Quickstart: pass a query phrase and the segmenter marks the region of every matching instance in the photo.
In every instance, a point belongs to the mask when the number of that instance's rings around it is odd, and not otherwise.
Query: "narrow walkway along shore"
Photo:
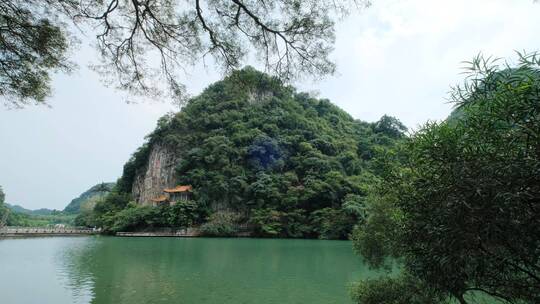
[[[0,229],[0,238],[5,237],[45,236],[67,236],[88,235],[92,235],[101,233],[101,229],[77,228],[52,228],[30,227],[4,227]],[[118,232],[114,235],[121,237],[202,237],[203,235],[199,228],[187,228],[176,230],[169,229],[154,231],[130,232]],[[251,232],[247,231],[243,231],[236,233],[235,237],[251,237]]]
[[[99,229],[73,228],[50,228],[28,227],[4,227],[0,229],[0,237],[8,237],[31,236],[64,236],[85,235],[89,235],[101,233]]]
[[[186,229],[172,230],[159,231],[141,232],[117,232],[115,236],[128,237],[202,237],[203,235],[200,230],[201,229],[195,228],[184,228]],[[252,232],[247,231],[243,231],[236,233],[235,237],[250,237]]]
[[[117,232],[115,236],[134,237],[197,237],[201,236],[200,230],[196,228],[187,228],[185,229],[173,230],[163,231],[141,232]]]

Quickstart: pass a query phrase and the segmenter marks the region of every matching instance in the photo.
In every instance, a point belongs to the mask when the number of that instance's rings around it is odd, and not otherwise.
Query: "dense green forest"
[[[403,267],[401,275],[359,282],[351,291],[356,303],[367,304],[389,303],[402,304],[449,303],[452,299],[462,304],[473,303],[485,296],[507,303],[540,303],[540,58],[536,55],[522,55],[517,66],[500,65],[480,57],[474,60],[464,84],[455,88],[451,96],[456,109],[447,121],[428,123],[393,149],[380,156],[381,170],[365,202],[366,218],[360,221],[353,234],[354,247],[372,267],[385,268],[398,261]]]
[[[385,115],[376,124],[356,120],[327,100],[314,98],[282,84],[279,80],[250,68],[245,68],[210,86],[200,95],[190,100],[179,113],[161,118],[155,131],[148,136],[148,142],[137,151],[125,166],[123,174],[113,192],[103,201],[97,204],[93,212],[80,221],[90,226],[103,226],[107,231],[130,230],[160,227],[178,227],[198,225],[209,235],[233,235],[236,226],[243,224],[250,226],[258,236],[293,237],[346,238],[361,215],[368,184],[378,172],[378,165],[372,161],[374,156],[391,147],[403,137],[406,129],[397,119]],[[182,157],[176,168],[178,183],[194,185],[194,201],[170,207],[141,207],[131,203],[130,194],[135,174],[146,165],[150,149],[157,144],[170,146]]]

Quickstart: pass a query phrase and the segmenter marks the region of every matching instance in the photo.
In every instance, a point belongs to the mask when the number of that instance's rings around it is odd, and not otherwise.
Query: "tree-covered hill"
[[[27,209],[19,205],[13,205],[6,203],[5,202],[6,207],[8,207],[11,211],[24,214],[33,215],[49,215],[56,211],[55,210],[46,208],[42,208],[34,210]]]
[[[79,213],[85,209],[91,210],[95,205],[97,201],[107,195],[114,187],[115,183],[101,183],[92,187],[88,190],[84,192],[78,197],[74,199],[65,207],[63,211],[67,213]]]
[[[210,86],[200,95],[190,100],[179,113],[161,118],[155,131],[148,136],[148,142],[137,151],[125,166],[123,174],[112,194],[96,206],[94,223],[112,231],[144,228],[150,226],[184,226],[200,224],[210,234],[227,234],[232,224],[248,224],[260,236],[346,238],[361,212],[365,188],[378,167],[370,161],[375,155],[401,138],[406,128],[396,119],[386,116],[374,124],[356,120],[326,99],[317,99],[283,84],[276,79],[250,68],[245,68]],[[193,206],[178,205],[173,208],[161,208],[142,207],[129,204],[131,191],[136,174],[146,167],[151,149],[157,145],[166,145],[178,154],[180,160],[176,167],[178,184],[191,184],[194,189]]]

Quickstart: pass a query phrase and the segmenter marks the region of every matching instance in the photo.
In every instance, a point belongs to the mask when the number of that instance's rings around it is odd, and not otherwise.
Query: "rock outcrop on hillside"
[[[132,197],[137,203],[145,205],[151,204],[151,200],[163,194],[163,188],[173,188],[176,184],[175,169],[180,159],[174,150],[162,144],[156,144],[151,147],[151,149],[146,167],[139,169],[134,178],[132,188]]]

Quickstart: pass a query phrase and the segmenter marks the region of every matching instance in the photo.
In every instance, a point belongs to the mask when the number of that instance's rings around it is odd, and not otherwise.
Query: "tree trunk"
[[[464,295],[462,294],[454,294],[454,296],[458,301],[461,304],[468,304],[466,300],[464,299]]]

